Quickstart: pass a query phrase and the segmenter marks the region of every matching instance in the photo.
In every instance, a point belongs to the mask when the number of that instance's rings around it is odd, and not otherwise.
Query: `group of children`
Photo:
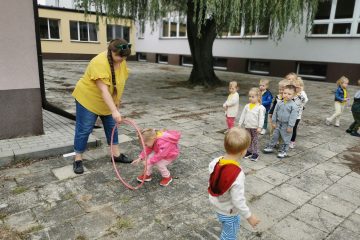
[[[264,153],[271,153],[276,145],[280,143],[278,158],[286,157],[289,148],[294,148],[299,123],[308,98],[304,90],[304,81],[294,73],[290,73],[284,79],[279,82],[279,92],[274,98],[268,89],[269,81],[265,79],[260,80],[259,88],[251,88],[248,95],[249,103],[245,105],[240,116],[238,127],[234,127],[239,108],[238,84],[234,81],[229,83],[229,95],[224,105],[228,129],[225,134],[224,143],[226,154],[211,161],[209,165],[209,183],[208,188],[209,200],[216,212],[222,227],[220,239],[236,239],[240,226],[240,215],[246,219],[253,228],[260,222],[250,211],[246,203],[244,192],[245,175],[240,165],[241,158],[249,158],[255,162],[259,157],[258,148],[258,134],[266,134],[268,119],[271,124],[272,139],[264,149]],[[136,164],[147,159],[148,166],[146,173],[137,177],[137,181],[151,181],[152,168],[156,165],[162,176],[160,185],[167,186],[172,180],[171,174],[167,168],[179,155],[178,143],[181,135],[179,131],[163,131],[152,129],[142,129],[141,134],[145,143],[146,147],[132,164]],[[346,77],[341,77],[337,83],[338,87],[335,96],[335,114],[325,120],[327,124],[336,119],[335,126],[339,126],[339,119],[348,97],[346,88],[349,81]],[[355,137],[360,126],[360,90],[355,95],[352,111],[355,121],[346,131]]]
[[[250,133],[251,139],[251,144],[244,157],[256,162],[259,158],[258,141],[258,134],[266,134],[268,127],[268,122],[270,119],[272,138],[270,142],[264,150],[264,153],[271,153],[280,140],[282,143],[279,149],[278,157],[283,158],[287,156],[287,152],[289,148],[294,148],[297,132],[297,128],[302,116],[302,113],[308,100],[308,98],[304,90],[304,81],[294,73],[290,73],[283,80],[279,82],[279,92],[273,101],[272,93],[268,90],[269,84],[269,80],[265,79],[260,79],[259,88],[251,88],[249,92],[249,103],[245,105],[240,116],[239,126],[244,127]],[[223,105],[225,111],[228,127],[227,131],[233,127],[235,119],[238,115],[239,103],[238,87],[236,82],[233,81],[229,83],[229,95],[227,100]]]

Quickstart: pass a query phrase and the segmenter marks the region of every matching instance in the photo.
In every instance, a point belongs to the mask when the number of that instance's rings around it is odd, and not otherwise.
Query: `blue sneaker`
[[[251,152],[247,151],[247,152],[244,157],[245,159],[249,158],[252,154]]]
[[[259,156],[259,155],[255,153],[251,155],[250,160],[256,162],[258,160]]]

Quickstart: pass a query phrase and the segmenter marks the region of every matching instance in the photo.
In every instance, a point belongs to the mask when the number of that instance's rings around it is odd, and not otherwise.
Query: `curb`
[[[67,143],[62,145],[50,146],[41,146],[29,148],[25,148],[7,151],[0,152],[0,168],[4,167],[8,167],[12,165],[32,159],[38,159],[56,156],[71,152],[73,151],[73,142]],[[95,138],[91,139],[93,140],[89,140],[87,147],[92,148],[101,146],[101,140]]]

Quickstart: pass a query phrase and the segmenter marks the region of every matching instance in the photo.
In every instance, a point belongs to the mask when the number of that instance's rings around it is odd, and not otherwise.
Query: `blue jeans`
[[[89,136],[93,129],[97,119],[99,116],[91,112],[84,107],[76,100],[76,124],[75,128],[74,149],[75,153],[83,153],[86,149]],[[112,130],[115,125],[115,122],[111,115],[104,116],[100,116],[103,124],[106,137],[109,146],[111,141],[111,136]],[[118,133],[117,129],[115,129],[113,141],[114,145],[118,144]]]
[[[240,217],[239,215],[233,216],[229,216],[217,213],[218,217],[218,218],[221,224],[222,224],[222,228],[220,238],[220,240],[235,240],[237,239],[237,235],[239,231],[240,225]]]

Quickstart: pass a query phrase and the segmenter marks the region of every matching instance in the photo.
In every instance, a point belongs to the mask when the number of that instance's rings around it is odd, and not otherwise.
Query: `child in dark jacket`
[[[330,117],[326,118],[326,125],[330,125],[333,120],[335,119],[335,126],[338,127],[340,126],[340,117],[348,100],[347,88],[349,81],[349,79],[344,76],[343,76],[336,82],[338,87],[335,93],[335,105],[334,103],[335,109],[335,113]]]
[[[346,131],[346,132],[352,134],[350,135],[360,137],[360,135],[358,132],[358,131],[360,127],[360,90],[358,91],[357,91],[354,97],[354,102],[351,109],[353,115],[354,121]],[[358,85],[360,86],[360,78],[358,81]]]
[[[262,104],[265,108],[266,109],[264,123],[261,133],[263,135],[266,133],[268,121],[268,116],[271,106],[273,97],[271,93],[268,89],[269,85],[269,80],[267,79],[261,79],[259,84],[259,88],[261,92],[262,96]]]

